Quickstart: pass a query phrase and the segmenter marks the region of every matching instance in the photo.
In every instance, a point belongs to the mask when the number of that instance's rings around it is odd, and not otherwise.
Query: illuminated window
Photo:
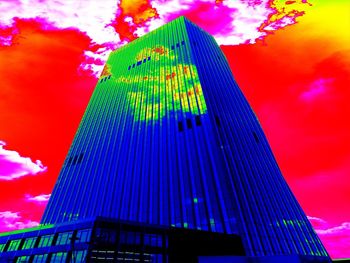
[[[62,233],[59,233],[56,241],[56,245],[63,245],[70,244],[71,242],[72,232],[66,232]]]
[[[44,247],[51,246],[53,239],[53,235],[45,235],[40,238],[40,243],[39,241],[38,247]]]
[[[44,255],[35,255],[33,259],[33,263],[45,263],[48,256],[47,254],[42,254]]]
[[[6,244],[0,244],[0,252],[2,252]]]
[[[16,263],[25,263],[29,262],[30,256],[20,256],[22,257],[18,257],[16,261]]]
[[[60,263],[66,262],[67,253],[65,252],[56,252],[58,253],[53,253],[51,257],[51,262]]]
[[[89,241],[90,239],[91,233],[91,229],[87,229],[85,230],[79,230],[77,234],[77,238],[76,242],[80,243],[84,243]]]
[[[24,243],[23,245],[23,249],[30,249],[34,247],[35,242],[37,238],[35,237],[30,237],[32,238],[27,238]]]
[[[8,251],[14,251],[18,249],[21,241],[21,239],[17,239],[19,240],[13,240],[11,241],[7,250]]]

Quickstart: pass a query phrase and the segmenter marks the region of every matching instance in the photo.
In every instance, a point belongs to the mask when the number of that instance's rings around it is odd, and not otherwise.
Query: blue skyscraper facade
[[[66,159],[41,222],[43,226],[67,224],[97,217],[107,218],[168,229],[180,229],[240,237],[246,256],[256,258],[291,257],[296,262],[329,262],[329,256],[281,174],[267,140],[255,115],[235,81],[226,59],[213,37],[185,18],[181,17],[111,53],[84,115]]]

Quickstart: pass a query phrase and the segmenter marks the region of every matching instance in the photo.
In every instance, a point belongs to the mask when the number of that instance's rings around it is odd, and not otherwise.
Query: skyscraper
[[[41,222],[44,226],[68,224],[78,224],[83,220],[103,217],[146,226],[185,230],[224,236],[240,237],[244,250],[244,254],[232,254],[279,262],[278,256],[283,256],[292,262],[328,262],[330,258],[282,176],[265,136],[256,117],[234,79],[225,57],[213,37],[185,18],[181,17],[111,53],[84,115],[66,159]]]

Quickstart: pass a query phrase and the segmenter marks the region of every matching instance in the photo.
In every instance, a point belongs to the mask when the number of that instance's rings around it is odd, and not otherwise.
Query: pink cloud
[[[349,248],[350,240],[350,222],[344,222],[340,224],[336,225],[332,225],[326,221],[320,218],[316,217],[309,217],[308,218],[325,246],[328,252],[332,258],[339,258],[350,257],[350,252]]]
[[[331,90],[331,85],[335,79],[331,78],[320,78],[316,80],[315,80],[309,84],[308,88],[306,91],[302,92],[300,96],[301,100],[308,102],[318,99],[323,98],[329,98]]]
[[[27,175],[35,175],[39,173],[47,170],[47,167],[43,166],[43,165],[39,159],[34,162],[28,157],[22,157],[18,152],[10,150],[4,149],[5,143],[6,142],[0,141],[0,180],[10,181]]]
[[[30,202],[34,202],[40,204],[46,204],[48,201],[51,195],[52,194],[39,194],[41,195],[34,196],[30,195],[26,195],[25,198],[26,201]]]
[[[28,228],[38,226],[39,224],[38,222],[26,219],[24,219],[21,217],[19,212],[5,211],[1,212],[0,213],[0,232],[10,231],[20,229]]]

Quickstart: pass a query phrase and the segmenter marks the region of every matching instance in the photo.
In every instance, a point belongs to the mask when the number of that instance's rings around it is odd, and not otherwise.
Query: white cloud
[[[40,203],[38,204],[47,203],[51,195],[52,194],[42,194],[35,196],[33,196],[28,194],[28,195],[25,196],[26,201],[31,202]]]
[[[0,141],[0,180],[5,180],[7,181],[12,180],[28,175],[34,175],[47,170],[47,167],[43,166],[43,165],[39,159],[34,162],[29,158],[20,156],[19,152],[4,149],[5,143],[6,142]]]

